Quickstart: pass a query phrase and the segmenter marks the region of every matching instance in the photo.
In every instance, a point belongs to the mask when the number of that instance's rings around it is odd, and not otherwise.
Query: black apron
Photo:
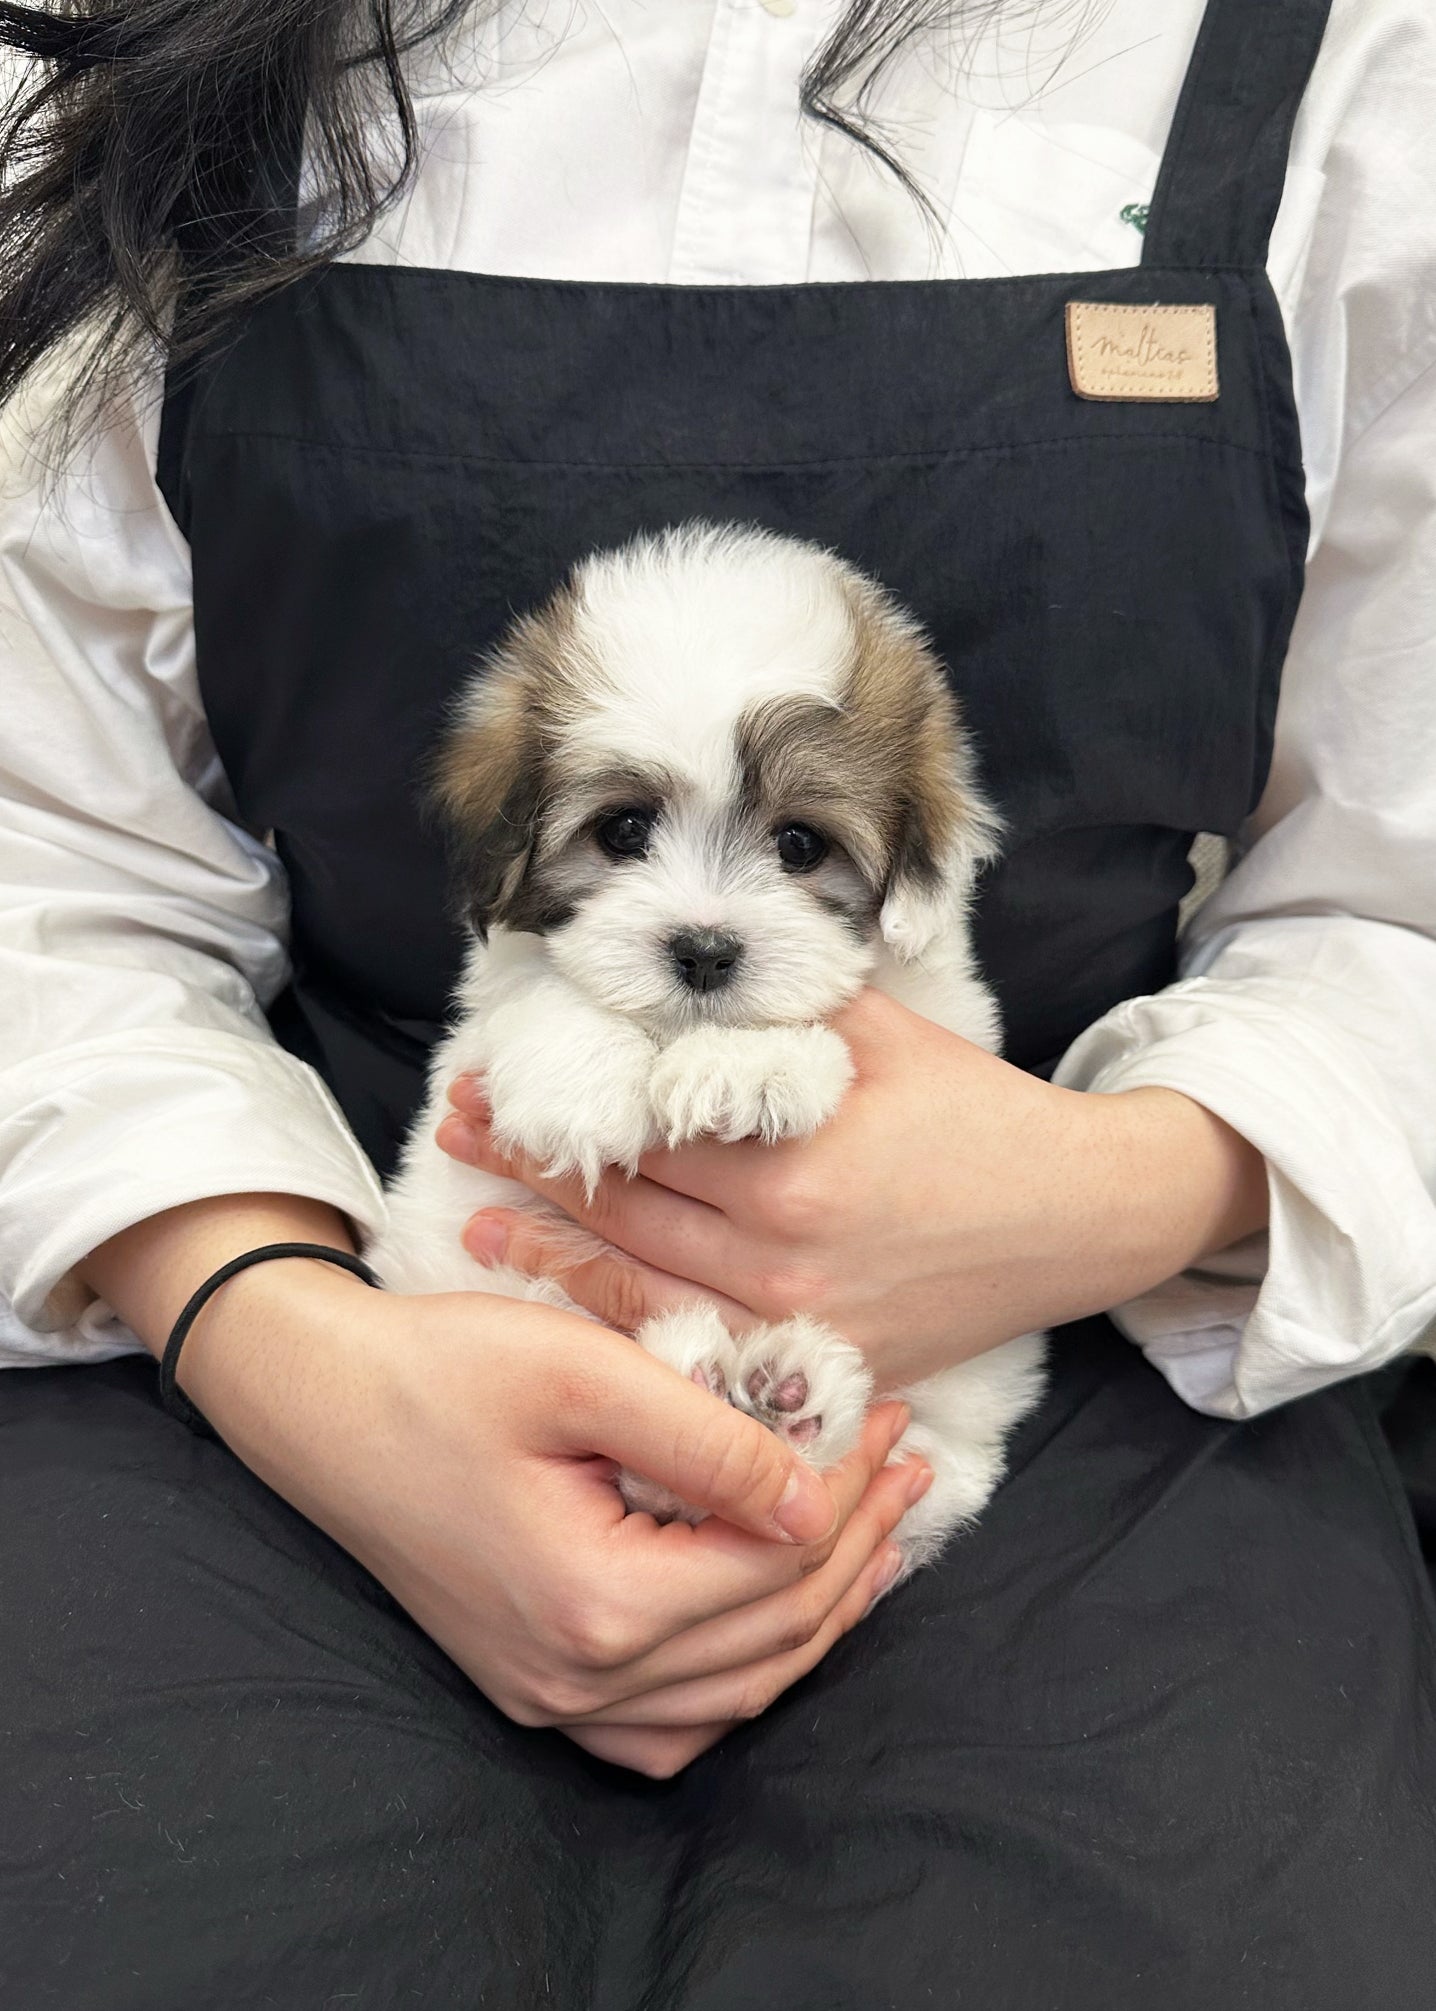
[[[51,1687],[19,1708],[37,1822],[71,1884],[23,1887],[24,1922],[45,1941],[16,2004],[560,2007],[560,2011],[874,2011],[889,2005],[1427,2011],[1435,1998],[1431,1604],[1365,1388],[1349,1385],[1238,1429],[1193,1414],[1101,1320],[1056,1337],[1052,1388],[985,1520],[767,1714],[666,1786],[620,1775],[494,1713],[355,1566],[229,1459],[158,1417],[137,1368],[29,1378],[9,1408],[25,1458],[5,1512],[23,1516],[98,1459],[114,1492],[69,1503],[72,1538],[13,1559],[11,1596],[39,1601],[37,1661]],[[961,694],[1010,840],[979,901],[978,939],[1019,1064],[1043,1070],[1109,1006],[1169,982],[1193,833],[1235,834],[1261,793],[1308,530],[1287,344],[1264,264],[1294,114],[1321,36],[1327,0],[1210,0],[1134,270],[1004,280],[725,288],[550,283],[404,268],[332,267],[265,305],[166,412],[160,476],[193,551],[200,687],[242,819],[274,834],[293,892],[294,980],[275,1027],[320,1068],[381,1168],[411,1118],[462,948],[417,781],[448,699],[515,609],[535,603],[586,550],[700,515],[816,538],[887,582],[929,628]],[[1214,305],[1221,395],[1206,403],[1089,402],[1069,385],[1063,313],[1068,300]],[[99,1622],[78,1590],[98,1573],[132,1593]]]
[[[450,699],[517,609],[535,604],[586,551],[697,516],[763,525],[828,544],[883,581],[919,614],[952,672],[1009,838],[976,912],[980,957],[1001,998],[1010,1058],[1043,1069],[1110,1006],[1170,982],[1193,833],[1235,834],[1257,801],[1268,767],[1281,665],[1299,595],[1308,524],[1287,346],[1262,261],[1282,186],[1289,127],[1321,34],[1324,0],[1219,1],[1203,30],[1134,270],[1007,280],[699,288],[541,282],[405,267],[334,266],[263,307],[186,401],[171,400],[161,451],[161,484],[192,548],[199,675],[206,712],[243,821],[273,835],[292,887],[294,983],[279,1030],[324,1072],[366,1148],[387,1172],[419,1098],[424,1057],[445,1017],[463,946],[419,779]],[[1073,395],[1065,356],[1064,305],[1073,300],[1215,305],[1221,396],[1213,403],[1096,402]]]

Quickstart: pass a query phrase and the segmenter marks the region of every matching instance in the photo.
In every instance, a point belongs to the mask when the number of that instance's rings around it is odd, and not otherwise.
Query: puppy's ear
[[[996,855],[1002,823],[978,787],[975,761],[960,710],[942,665],[913,619],[870,580],[848,572],[845,578],[853,629],[853,661],[843,710],[875,774],[880,775],[886,861],[878,914],[881,938],[902,962],[916,960],[946,931],[961,923],[981,865]]]
[[[908,787],[901,805],[890,870],[878,921],[883,939],[902,962],[918,959],[940,935],[963,917],[981,866],[997,855],[1002,821],[977,788],[972,757],[956,704],[944,682],[931,686],[909,748]]]
[[[471,688],[455,723],[441,746],[434,770],[434,798],[449,834],[464,896],[466,917],[481,939],[508,914],[523,883],[533,853],[542,796],[544,754],[538,720],[522,663],[500,656]]]

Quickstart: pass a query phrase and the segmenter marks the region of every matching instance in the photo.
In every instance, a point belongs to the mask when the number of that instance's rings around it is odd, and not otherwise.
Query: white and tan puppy
[[[966,916],[975,875],[997,837],[945,674],[913,622],[871,581],[820,548],[753,530],[694,525],[587,559],[547,606],[517,622],[468,690],[439,757],[438,796],[456,839],[474,939],[458,996],[459,1022],[432,1057],[428,1095],[390,1194],[390,1226],[372,1258],[389,1288],[409,1292],[473,1289],[568,1306],[556,1284],[477,1264],[460,1246],[461,1225],[480,1206],[546,1208],[519,1186],[451,1160],[433,1142],[450,1081],[464,1070],[484,1075],[498,1142],[590,1185],[610,1166],[632,1170],[645,1150],[697,1138],[808,1137],[833,1114],[852,1075],[846,1047],[823,1021],[867,983],[990,1050],[1001,1039],[995,1003],[974,967]],[[714,1311],[689,1309],[647,1322],[636,1337],[643,1347],[780,1432],[820,1466],[848,1452],[874,1391],[860,1355],[832,1331],[801,1317],[731,1338]],[[1028,1335],[904,1391],[914,1417],[904,1444],[932,1461],[936,1481],[897,1532],[910,1569],[983,1506],[1002,1473],[1006,1434],[1041,1391],[1043,1337]],[[672,1516],[685,1508],[637,1475],[621,1480],[629,1506]]]

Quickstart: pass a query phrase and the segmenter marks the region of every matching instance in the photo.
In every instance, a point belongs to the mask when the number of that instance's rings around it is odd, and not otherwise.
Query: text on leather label
[[[1202,402],[1218,399],[1215,305],[1132,305],[1071,301],[1066,305],[1066,335],[1069,375],[1073,390],[1083,398],[1110,401]]]

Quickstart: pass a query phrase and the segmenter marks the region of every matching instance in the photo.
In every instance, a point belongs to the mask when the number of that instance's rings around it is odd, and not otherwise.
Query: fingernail
[[[896,1445],[907,1431],[911,1421],[911,1408],[905,1402],[897,1406],[897,1413],[890,1431],[889,1449]]]
[[[919,1461],[915,1463],[917,1469],[909,1483],[906,1499],[909,1508],[922,1499],[929,1490],[934,1480],[934,1469],[924,1461]]]
[[[874,1584],[874,1595],[880,1594],[891,1586],[902,1567],[903,1559],[902,1550],[895,1544],[890,1542],[884,1546],[883,1561]]]
[[[902,1553],[896,1545],[888,1543],[882,1554],[884,1560],[874,1581],[869,1600],[864,1612],[865,1619],[886,1591],[890,1588],[901,1571],[903,1560]]]
[[[457,1078],[449,1085],[448,1099],[455,1107],[472,1116],[487,1120],[491,1113],[483,1083],[479,1077],[465,1075]]]
[[[440,1148],[452,1156],[467,1163],[476,1163],[478,1150],[478,1134],[472,1125],[458,1115],[450,1115],[445,1117],[436,1130],[435,1139]]]
[[[830,1533],[837,1520],[837,1507],[825,1484],[812,1469],[796,1465],[774,1512],[773,1521],[789,1541],[806,1544],[820,1541]]]
[[[508,1238],[506,1226],[492,1215],[478,1214],[467,1223],[462,1233],[462,1243],[470,1255],[483,1262],[491,1262],[504,1254]]]

